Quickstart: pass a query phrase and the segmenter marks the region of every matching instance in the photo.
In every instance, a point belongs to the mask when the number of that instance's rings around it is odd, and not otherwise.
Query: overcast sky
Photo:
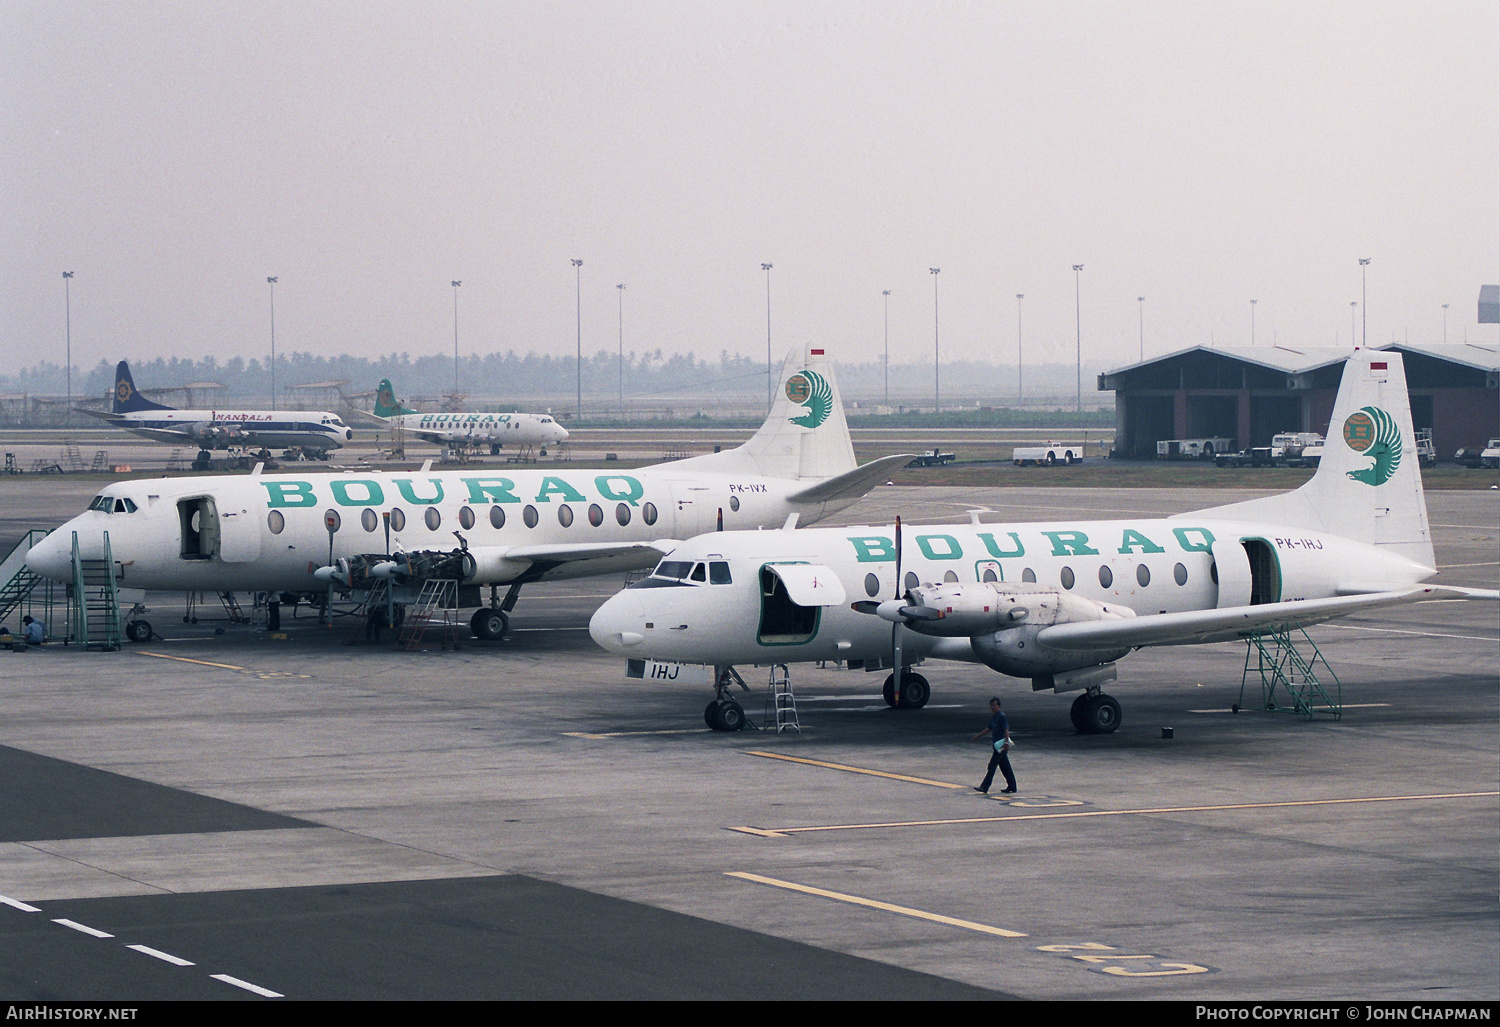
[[[1368,338],[1440,342],[1447,302],[1449,341],[1497,342],[1497,326],[1476,324],[1478,286],[1500,280],[1500,5],[1493,0],[1205,2],[508,2],[5,0],[0,10],[0,339],[11,367],[63,356],[65,271],[70,269],[74,365],[162,356],[268,354],[273,274],[277,352],[452,354],[457,279],[460,351],[575,351],[575,258],[580,259],[583,350],[616,349],[621,298],[626,350],[765,355],[767,261],[774,350],[811,339],[849,362],[879,358],[888,288],[892,362],[932,359],[936,266],[942,354],[1014,362],[1020,304],[1027,359],[1073,360],[1076,263],[1080,265],[1084,359],[1113,365],[1135,360],[1142,311],[1147,355],[1201,343],[1248,345],[1252,316],[1260,345],[1348,345],[1362,259],[1368,256]]]

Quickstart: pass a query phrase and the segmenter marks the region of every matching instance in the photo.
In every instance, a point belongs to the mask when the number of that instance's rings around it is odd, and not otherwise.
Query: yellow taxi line
[[[968,786],[959,784],[872,770],[853,766],[761,751],[745,751],[747,755],[813,766],[845,772],[878,777],[942,788],[961,789]]]
[[[211,662],[164,654],[137,650],[137,655],[164,659],[224,669],[233,669],[239,671],[245,671],[249,669],[244,667]]]
[[[852,904],[988,934],[1010,938],[1025,938],[1026,934],[978,923],[838,892],[808,886],[745,872],[726,872],[725,876]]]

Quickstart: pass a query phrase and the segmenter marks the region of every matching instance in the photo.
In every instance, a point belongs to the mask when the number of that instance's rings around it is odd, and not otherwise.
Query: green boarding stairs
[[[81,559],[77,533],[73,532],[71,552],[73,588],[72,620],[74,628],[72,641],[89,649],[115,651],[121,648],[122,636],[118,594],[108,531],[103,533],[103,560]]]

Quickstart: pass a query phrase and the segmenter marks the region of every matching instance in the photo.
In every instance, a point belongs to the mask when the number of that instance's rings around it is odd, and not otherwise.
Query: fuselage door
[[[220,540],[220,523],[215,502],[211,496],[199,496],[179,500],[177,504],[180,535],[180,557],[185,560],[210,560],[219,554]]]
[[[1218,538],[1212,541],[1213,573],[1217,586],[1217,599],[1214,606],[1221,609],[1251,605],[1252,579],[1250,562],[1245,548],[1239,539]]]
[[[219,504],[220,548],[220,560],[231,563],[255,561],[261,554],[261,523],[245,504],[230,497],[221,496]]]
[[[811,641],[817,633],[822,607],[842,605],[846,598],[846,593],[836,574],[826,566],[803,563],[763,564],[759,576],[761,606],[758,642],[763,645],[796,645]]]

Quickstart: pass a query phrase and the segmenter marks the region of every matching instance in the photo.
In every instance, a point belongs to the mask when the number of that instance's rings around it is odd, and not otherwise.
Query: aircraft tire
[[[132,620],[126,624],[126,635],[131,641],[139,643],[149,641],[152,635],[152,626],[147,620]]]
[[[482,607],[471,618],[471,632],[477,638],[483,640],[498,641],[504,638],[509,626],[509,618],[505,612],[494,608]]]
[[[1095,734],[1104,734],[1113,733],[1120,725],[1122,718],[1122,711],[1119,703],[1111,696],[1101,693],[1090,697],[1082,712],[1082,733]]]
[[[931,698],[931,688],[925,677],[919,674],[909,672],[903,675],[900,702],[901,708],[918,709],[924,707]]]
[[[724,700],[719,706],[718,716],[719,730],[730,732],[738,731],[743,728],[745,721],[744,711],[740,704],[733,700]]]
[[[1088,733],[1087,724],[1087,707],[1092,697],[1085,691],[1077,696],[1070,707],[1070,719],[1076,731],[1080,733]]]
[[[716,731],[723,730],[719,723],[719,719],[718,714],[719,710],[720,700],[713,700],[705,707],[704,714],[704,720],[706,725],[711,729]]]
[[[898,707],[898,701],[895,688],[895,677],[893,673],[885,679],[882,691],[883,697],[887,705],[892,708]]]

